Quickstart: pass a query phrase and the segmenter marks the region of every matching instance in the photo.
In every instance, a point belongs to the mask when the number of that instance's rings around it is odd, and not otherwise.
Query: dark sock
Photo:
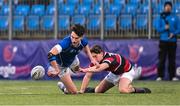
[[[147,88],[135,88],[134,86],[134,90],[136,90],[132,93],[151,93],[151,90]]]
[[[95,93],[95,88],[89,87],[87,87],[84,92],[85,93]]]

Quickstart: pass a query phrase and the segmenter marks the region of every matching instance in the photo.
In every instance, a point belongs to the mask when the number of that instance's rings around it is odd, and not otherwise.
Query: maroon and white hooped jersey
[[[119,75],[125,72],[129,72],[131,70],[132,66],[130,62],[122,56],[119,54],[112,53],[106,52],[104,52],[104,56],[102,62],[101,60],[100,65],[101,63],[105,63],[109,64],[109,68],[108,68],[104,71],[109,71],[117,75]]]

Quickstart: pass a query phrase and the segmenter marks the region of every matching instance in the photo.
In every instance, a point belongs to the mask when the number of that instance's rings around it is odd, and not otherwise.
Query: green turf
[[[69,95],[65,95],[61,92],[58,89],[56,85],[58,81],[11,81],[1,80],[0,83],[0,105],[53,105],[180,105],[180,82],[159,82],[143,81],[139,81],[133,82],[134,86],[141,87],[147,87],[151,89],[153,93],[149,94],[120,94],[117,87],[115,87],[107,92],[103,94],[87,94]],[[94,81],[95,82],[91,82],[90,86],[94,86],[98,83]],[[80,84],[80,81],[76,81],[76,84],[79,88]]]

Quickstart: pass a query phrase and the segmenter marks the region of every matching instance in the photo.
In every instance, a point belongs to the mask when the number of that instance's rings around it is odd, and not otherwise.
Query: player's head
[[[171,12],[172,10],[172,3],[170,1],[166,1],[164,5],[164,11],[167,12]]]
[[[85,28],[81,25],[80,24],[76,24],[72,26],[71,29],[71,37],[72,45],[74,46],[78,46],[80,43],[81,39],[82,39],[85,32]]]
[[[94,45],[90,50],[91,53],[93,58],[98,62],[101,62],[102,61],[104,52],[102,48],[100,48],[102,47],[98,45]]]

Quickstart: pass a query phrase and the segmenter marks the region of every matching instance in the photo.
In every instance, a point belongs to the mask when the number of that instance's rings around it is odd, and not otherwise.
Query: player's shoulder
[[[63,41],[70,42],[71,40],[69,35],[65,37],[60,41]]]
[[[81,41],[81,43],[84,47],[85,46],[88,44],[88,40],[87,37],[83,37]]]
[[[108,52],[104,52],[103,62],[106,61],[111,62],[115,60],[116,60],[116,55],[118,54]]]
[[[61,41],[60,39],[59,44],[62,48],[67,48],[71,43],[71,41],[70,36],[68,36],[64,37]]]

